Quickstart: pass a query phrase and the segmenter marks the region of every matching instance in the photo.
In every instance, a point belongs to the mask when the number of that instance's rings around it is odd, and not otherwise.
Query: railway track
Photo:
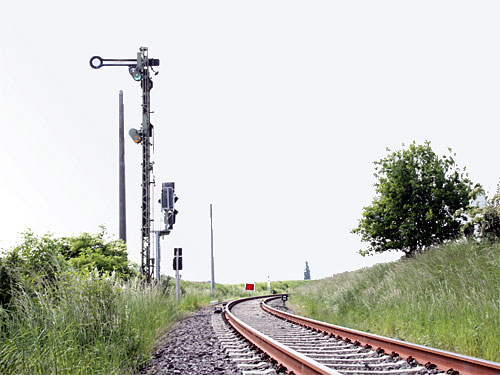
[[[360,375],[424,375],[437,374],[460,375],[500,375],[500,364],[413,344],[341,327],[290,314],[270,305],[280,302],[281,295],[269,297],[255,297],[233,301],[226,306],[222,315],[216,314],[213,319],[213,326],[223,345],[234,360],[244,375],[285,373],[299,375],[333,374]],[[224,324],[224,319],[230,326]]]

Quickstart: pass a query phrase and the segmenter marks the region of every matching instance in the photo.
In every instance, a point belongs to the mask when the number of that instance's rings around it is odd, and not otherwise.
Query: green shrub
[[[82,269],[97,269],[101,272],[115,273],[122,278],[126,279],[137,275],[137,273],[128,261],[126,244],[120,240],[112,240],[108,238],[104,227],[101,227],[100,232],[94,235],[83,233],[78,236],[65,238],[61,239],[62,245],[60,248],[61,255],[75,267]]]
[[[106,237],[105,227],[101,227],[101,231],[95,235],[84,233],[75,237],[68,237],[56,238],[49,234],[38,236],[30,230],[23,233],[22,243],[11,250],[0,260],[0,306],[7,308],[12,297],[12,292],[22,283],[24,292],[30,294],[30,288],[40,282],[44,283],[49,287],[56,282],[60,273],[64,270],[75,268],[88,272],[97,270],[103,275],[114,274],[123,279],[127,279],[138,274],[131,263],[127,259],[126,245],[120,240],[111,240]]]
[[[476,235],[478,237],[484,239],[496,240],[500,239],[500,185],[497,189],[497,193],[490,199],[485,195],[484,197],[485,201],[484,205],[471,208],[468,212],[469,220],[464,226],[463,229],[464,233],[468,236]]]

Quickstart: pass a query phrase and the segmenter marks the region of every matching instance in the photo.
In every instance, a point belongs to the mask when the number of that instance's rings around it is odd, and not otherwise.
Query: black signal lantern
[[[172,230],[174,225],[176,221],[176,216],[178,212],[175,208],[175,203],[179,200],[175,193],[175,182],[167,182],[162,184],[162,189],[161,198],[159,201],[161,204],[162,211],[164,212],[164,217],[165,227],[167,231]]]
[[[173,268],[173,270],[178,271],[182,270],[182,248],[174,248]]]
[[[162,209],[163,210],[172,211],[174,208],[174,204],[176,200],[175,193],[175,183],[173,182],[169,182],[165,183],[162,183],[161,205]]]

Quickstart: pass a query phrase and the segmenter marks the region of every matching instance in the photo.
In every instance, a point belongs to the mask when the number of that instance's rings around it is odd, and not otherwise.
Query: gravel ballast
[[[212,326],[213,307],[207,307],[201,309],[194,314],[176,323],[168,333],[160,339],[158,348],[146,368],[140,371],[140,375],[187,374],[240,374],[239,370],[229,356],[222,348]]]

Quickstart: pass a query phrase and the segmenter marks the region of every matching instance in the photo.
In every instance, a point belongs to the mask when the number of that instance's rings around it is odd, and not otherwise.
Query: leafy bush
[[[40,283],[46,283],[49,287],[57,280],[57,276],[67,264],[64,260],[59,251],[60,245],[60,241],[53,238],[48,234],[38,238],[32,231],[28,231],[23,234],[23,243],[12,250],[4,257],[0,259],[0,307],[8,308],[13,295],[23,284],[24,293],[32,294],[32,290]]]
[[[351,232],[361,234],[362,240],[370,243],[368,250],[359,250],[362,255],[370,254],[393,250],[403,251],[408,256],[412,256],[423,249],[460,236],[461,223],[465,218],[463,211],[469,209],[471,201],[475,198],[472,183],[464,172],[459,170],[452,156],[444,156],[440,158],[435,154],[428,141],[423,145],[417,145],[413,142],[409,148],[393,152],[386,157],[375,163],[376,167],[375,177],[379,180],[375,185],[377,194],[371,206],[365,207],[359,225]]]
[[[466,236],[476,235],[477,237],[491,240],[496,239],[500,239],[500,186],[497,187],[497,192],[491,199],[484,195],[485,205],[474,207],[468,210],[468,213],[470,220],[464,225],[463,230]]]
[[[61,239],[61,244],[60,251],[62,256],[74,266],[81,269],[96,269],[102,272],[115,273],[120,277],[125,279],[138,275],[127,259],[127,253],[126,244],[120,240],[109,240],[106,236],[106,231],[104,227],[101,227],[101,231],[97,234],[91,235],[87,233],[83,233],[76,237],[70,237]]]
[[[50,286],[57,281],[62,271],[75,268],[87,273],[96,270],[103,275],[115,274],[118,278],[127,279],[138,274],[127,259],[126,245],[120,240],[109,240],[106,236],[105,228],[101,226],[101,231],[95,235],[84,233],[79,236],[56,238],[49,234],[38,236],[30,230],[23,233],[23,242],[11,250],[0,260],[0,306],[7,308],[14,292],[19,285],[23,285],[23,292],[32,294],[30,290],[42,282],[50,291]]]

